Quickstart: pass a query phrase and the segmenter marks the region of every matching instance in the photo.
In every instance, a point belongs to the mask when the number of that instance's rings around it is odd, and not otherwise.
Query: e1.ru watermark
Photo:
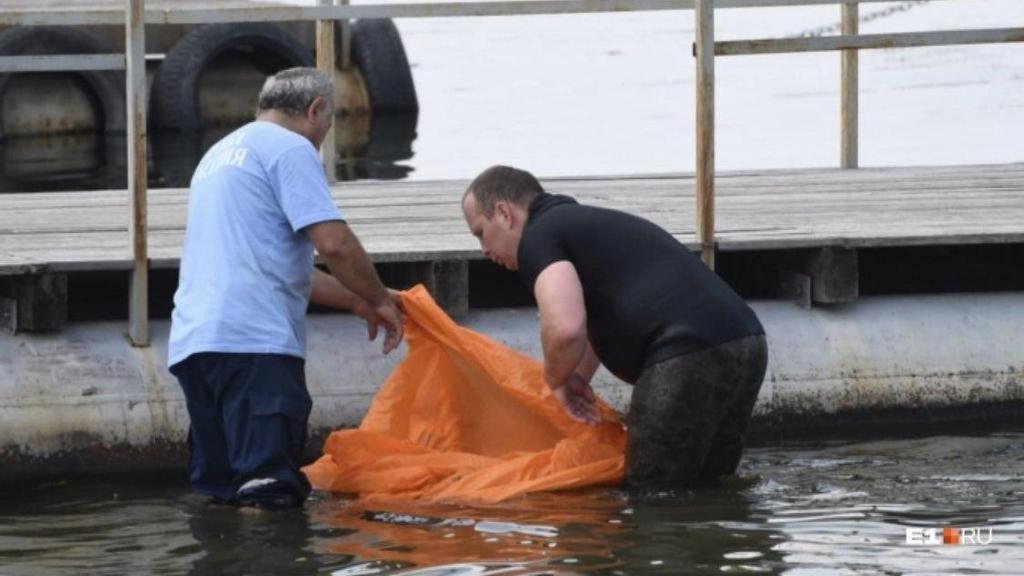
[[[966,545],[983,546],[993,544],[993,529],[989,527],[969,527],[961,528],[945,527],[943,528],[905,528],[905,543],[909,545]]]

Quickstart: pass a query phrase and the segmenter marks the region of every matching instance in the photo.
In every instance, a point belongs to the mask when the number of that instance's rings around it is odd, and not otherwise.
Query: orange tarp
[[[345,493],[357,493],[366,500],[411,500],[433,502],[495,502],[525,493],[621,483],[626,433],[612,409],[599,401],[603,424],[593,428],[573,421],[563,411],[544,383],[540,363],[488,338],[454,323],[435,303],[421,285],[401,294],[406,316],[405,330],[408,353],[381,387],[359,429],[333,432],[325,443],[324,456],[304,469],[314,488]]]

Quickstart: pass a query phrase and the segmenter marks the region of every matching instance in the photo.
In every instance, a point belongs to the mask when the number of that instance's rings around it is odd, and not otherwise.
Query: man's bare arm
[[[544,353],[544,377],[553,395],[572,418],[583,423],[594,425],[600,422],[600,415],[593,392],[588,382],[578,370],[589,371],[591,377],[596,366],[590,367],[591,360],[586,357],[590,349],[586,331],[586,315],[582,286],[574,266],[569,261],[560,261],[550,265],[541,272],[535,283],[534,290],[541,318],[541,336]]]
[[[332,300],[366,318],[370,340],[375,339],[378,326],[383,325],[386,332],[383,352],[388,353],[400,343],[402,338],[402,316],[397,304],[380,280],[372,263],[355,234],[342,221],[326,221],[310,225],[305,231],[327,265],[338,286],[314,273],[312,301],[329,305]],[[360,305],[359,299],[365,302],[365,311]]]

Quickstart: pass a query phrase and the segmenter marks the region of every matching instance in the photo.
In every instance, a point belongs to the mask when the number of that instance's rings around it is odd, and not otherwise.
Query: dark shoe
[[[234,501],[237,505],[255,507],[267,510],[277,510],[301,507],[302,502],[295,494],[290,491],[285,483],[271,478],[260,478],[247,481],[239,488],[235,496]]]

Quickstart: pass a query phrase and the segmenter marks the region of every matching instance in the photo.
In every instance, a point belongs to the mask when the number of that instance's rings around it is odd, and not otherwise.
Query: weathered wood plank
[[[303,6],[249,2],[241,0],[204,2],[193,0],[158,0],[145,11],[146,24],[193,24],[223,22],[268,21],[308,21],[330,19],[391,18],[402,17],[466,17],[675,10],[689,10],[694,8],[694,0],[528,0],[469,2],[369,3],[352,6]],[[117,4],[106,0],[94,0],[82,2],[41,2],[30,0],[6,0],[0,23],[8,25],[39,25],[124,24],[124,12]],[[841,4],[849,0],[715,0],[715,8],[766,7]],[[886,0],[858,0],[866,3],[890,1]]]
[[[841,100],[840,105],[840,167],[850,169],[858,167],[858,146],[859,108],[858,104],[859,88],[859,52],[855,50],[842,50],[841,56],[840,89]],[[844,36],[857,35],[859,31],[859,5],[855,3],[842,5],[841,12],[841,31]]]
[[[316,64],[317,69],[327,75],[333,83],[335,76],[336,57],[335,52],[335,25],[333,20],[322,20],[316,22],[315,42]],[[328,182],[333,184],[337,180],[336,169],[336,134],[335,130],[329,130],[320,148],[321,159]],[[325,6],[333,5],[334,0],[318,0],[318,5]]]
[[[0,73],[71,71],[120,70],[125,69],[125,58],[123,54],[70,54],[66,55],[0,56]]]
[[[129,337],[134,345],[144,347],[149,345],[148,270],[148,228],[146,96],[144,0],[125,0],[125,11],[126,99],[128,103],[128,119],[126,129],[127,144],[128,192],[131,196],[129,204],[128,235],[132,244],[133,269],[130,283],[129,306]]]
[[[759,171],[718,174],[716,181],[716,236],[720,250],[763,250],[830,246],[859,247],[1024,242],[1024,164],[983,166]],[[132,261],[124,211],[129,198],[125,190],[0,195],[0,276],[43,268],[58,271],[97,269],[129,269]],[[334,197],[372,256],[379,262],[420,262],[481,258],[476,240],[466,232],[457,204],[468,182],[462,181],[342,182],[333,188]],[[549,191],[571,194],[584,202],[629,211],[660,224],[693,249],[700,248],[695,231],[695,189],[693,175],[651,177],[555,178],[543,180]],[[151,189],[149,199],[149,255],[152,267],[176,267],[186,224],[187,189]]]
[[[695,123],[696,133],[695,164],[697,231],[701,244],[701,258],[709,268],[715,269],[715,119],[714,97],[715,91],[714,68],[715,45],[714,34],[714,6],[711,0],[698,0],[695,4],[695,31],[694,54],[697,62],[695,84],[696,114]]]
[[[866,49],[964,45],[989,43],[1024,42],[1024,27],[980,30],[956,30],[925,32],[901,33],[773,39],[762,39],[715,42],[714,53],[720,56],[845,50],[854,49]]]

